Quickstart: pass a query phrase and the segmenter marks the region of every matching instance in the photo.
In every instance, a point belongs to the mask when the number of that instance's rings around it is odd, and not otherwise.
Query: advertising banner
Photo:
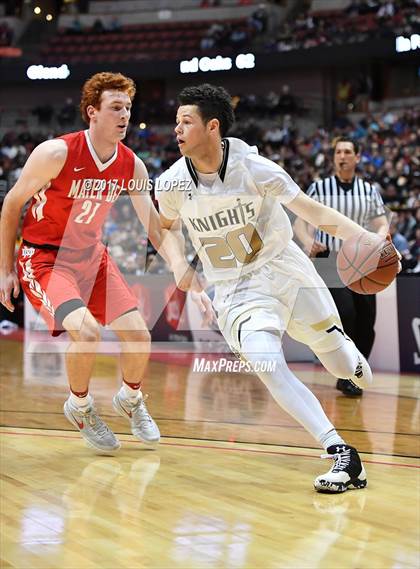
[[[398,277],[397,282],[398,324],[400,353],[400,371],[416,373],[420,375],[420,277],[409,275],[405,276],[403,275]]]

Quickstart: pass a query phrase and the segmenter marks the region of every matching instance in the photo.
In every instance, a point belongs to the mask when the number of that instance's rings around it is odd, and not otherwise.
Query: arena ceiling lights
[[[255,67],[255,56],[251,53],[246,54],[238,54],[234,60],[229,57],[218,56],[211,58],[206,56],[201,58],[195,57],[190,60],[184,60],[180,62],[180,73],[184,74],[188,73],[224,71],[231,70],[233,66],[239,69],[251,69]]]
[[[51,80],[62,79],[67,79],[70,74],[70,70],[67,65],[68,64],[64,64],[59,67],[45,67],[42,65],[33,65],[29,66],[26,72],[27,77],[32,80],[47,79]]]

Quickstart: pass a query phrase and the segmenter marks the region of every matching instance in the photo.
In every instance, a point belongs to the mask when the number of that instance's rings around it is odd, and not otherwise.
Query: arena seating
[[[67,63],[117,62],[141,60],[173,60],[196,56],[200,51],[200,40],[213,22],[202,20],[194,22],[180,22],[125,26],[119,32],[111,33],[106,32],[96,33],[92,29],[80,34],[68,34],[63,28],[41,51],[42,59],[48,64],[62,63],[64,57]],[[235,27],[246,27],[246,19],[234,19],[223,22]]]

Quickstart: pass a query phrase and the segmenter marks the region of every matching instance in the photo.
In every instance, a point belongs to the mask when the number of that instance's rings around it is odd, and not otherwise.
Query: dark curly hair
[[[230,94],[222,87],[205,83],[198,86],[192,86],[184,88],[178,96],[178,103],[181,105],[196,105],[205,124],[214,118],[218,119],[220,126],[220,133],[222,137],[225,137],[235,120]]]

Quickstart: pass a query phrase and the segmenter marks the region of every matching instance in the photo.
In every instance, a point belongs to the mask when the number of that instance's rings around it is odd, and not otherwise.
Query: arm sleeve
[[[158,178],[155,185],[155,196],[158,202],[159,206],[159,210],[162,214],[162,215],[168,219],[177,219],[179,216],[179,210],[177,206],[176,192],[172,185],[171,187],[170,180]]]
[[[247,158],[247,164],[255,182],[262,194],[266,194],[278,197],[282,203],[287,204],[297,196],[300,191],[299,187],[284,169],[272,161],[256,154],[250,154]]]

